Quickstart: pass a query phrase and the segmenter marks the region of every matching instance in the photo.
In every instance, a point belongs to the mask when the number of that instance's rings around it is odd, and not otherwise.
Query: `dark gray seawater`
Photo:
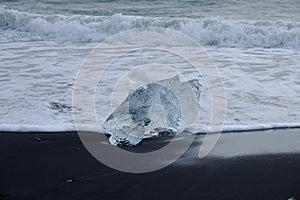
[[[92,1],[76,0],[49,0],[7,1],[4,0],[0,2],[9,7],[17,10],[35,13],[44,14],[82,15],[101,16],[110,16],[119,13],[124,15],[162,17],[170,17],[181,18],[186,17],[193,18],[219,16],[228,19],[247,19],[251,20],[256,19],[270,19],[293,20],[299,20],[300,4],[298,0],[287,0],[283,1],[277,0],[205,0],[125,0],[96,0]]]

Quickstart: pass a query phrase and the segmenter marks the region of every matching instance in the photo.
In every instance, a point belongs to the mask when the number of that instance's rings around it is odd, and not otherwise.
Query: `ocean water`
[[[127,0],[98,0],[90,1],[76,0],[72,1],[0,0],[0,131],[70,131],[75,130],[73,117],[72,98],[73,85],[79,68],[90,51],[99,43],[113,35],[134,28],[153,27],[168,28],[185,34],[202,45],[219,68],[225,87],[227,105],[224,131],[252,130],[272,128],[300,127],[300,2],[296,0],[279,1],[275,0],[252,0],[248,1],[234,0],[177,0],[173,1]],[[109,108],[109,102],[102,102],[98,112],[100,125],[111,112]],[[204,103],[201,108],[204,114],[210,111]],[[122,73],[122,65],[115,67],[116,72]],[[201,130],[206,131],[206,124],[205,119]],[[103,89],[108,93],[100,95],[108,95],[110,89]],[[204,89],[202,96],[207,95]]]

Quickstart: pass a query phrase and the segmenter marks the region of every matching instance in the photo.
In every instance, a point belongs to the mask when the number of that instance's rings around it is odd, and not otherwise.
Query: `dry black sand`
[[[40,200],[45,199],[134,199],[244,199],[288,199],[292,197],[300,198],[300,153],[294,152],[293,147],[289,153],[289,141],[294,145],[298,144],[295,136],[300,130],[286,131],[282,130],[280,134],[292,132],[290,139],[284,140],[281,147],[281,139],[269,142],[257,137],[258,133],[251,136],[254,143],[262,144],[252,148],[254,149],[261,148],[260,153],[246,153],[251,151],[251,146],[243,145],[243,136],[235,138],[232,133],[231,139],[221,139],[218,144],[221,147],[209,156],[200,160],[195,153],[201,142],[195,141],[188,152],[172,165],[158,171],[142,174],[131,174],[117,171],[105,166],[92,157],[83,146],[76,133],[0,133],[0,199],[36,199]],[[235,151],[233,140],[236,140],[237,148],[244,148],[238,155],[220,156],[215,156],[223,153],[219,153],[226,144]],[[139,148],[152,148],[155,144],[155,140],[150,140],[143,143]],[[267,150],[274,151],[272,148],[279,150],[271,153]],[[276,147],[269,148],[271,142]],[[275,130],[273,136],[266,136],[276,138]]]

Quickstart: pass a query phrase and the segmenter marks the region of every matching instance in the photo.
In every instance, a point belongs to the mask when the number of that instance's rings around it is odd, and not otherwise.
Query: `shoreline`
[[[118,171],[105,166],[90,155],[82,144],[76,132],[60,133],[0,133],[0,199],[114,199],[236,199],[288,199],[292,197],[300,198],[300,169],[300,129],[276,130],[236,134],[222,134],[216,146],[208,156],[202,159],[197,158],[200,145],[203,140],[203,135],[197,135],[189,150],[176,161],[169,166],[157,171],[141,174],[131,174]],[[142,145],[137,146],[136,150],[149,150],[161,147],[167,140],[161,141],[154,139],[145,139]]]
[[[11,124],[0,124],[0,133],[58,133],[73,132],[77,132],[78,130],[82,131],[91,132],[97,132],[100,130],[92,126],[80,125],[76,128],[73,124],[61,125],[39,125],[25,124],[21,125]],[[222,133],[247,132],[251,132],[271,130],[292,129],[300,129],[300,123],[260,123],[262,124],[256,123],[257,124],[249,125],[245,124],[239,125],[238,124],[234,125],[225,124],[222,128]],[[197,135],[200,134],[206,134],[208,130],[208,127],[202,127],[198,133],[192,133]],[[210,132],[211,135],[215,132]]]

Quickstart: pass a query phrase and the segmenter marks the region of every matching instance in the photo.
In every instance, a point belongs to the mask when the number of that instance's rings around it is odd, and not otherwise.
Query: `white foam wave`
[[[20,124],[1,124],[0,127],[0,132],[17,132],[21,133],[36,132],[64,132],[75,131],[75,129],[73,125],[46,125]]]
[[[0,28],[10,32],[10,34],[1,33],[1,36],[10,39],[20,40],[25,38],[24,33],[31,39],[72,41],[101,41],[112,35],[132,28],[151,27],[159,27],[170,28],[186,34],[202,44],[206,45],[228,47],[256,47],[279,48],[294,48],[298,49],[300,45],[300,24],[296,22],[274,21],[241,21],[227,20],[220,18],[202,18],[198,19],[176,18],[143,17],[131,16],[125,16],[121,14],[116,14],[112,16],[91,16],[75,15],[71,16],[57,15],[44,15],[21,12],[3,7],[0,7]],[[11,30],[18,32],[12,35]]]
[[[76,125],[76,127],[72,124],[50,125],[44,125],[22,124],[0,124],[0,132],[18,132],[22,133],[37,132],[67,132],[82,131],[97,132],[100,130],[99,127],[95,127],[87,125]],[[266,130],[275,129],[283,129],[300,128],[300,123],[271,123],[269,124],[264,124],[242,125],[225,125],[224,124],[222,133],[231,132],[242,132]],[[211,133],[215,133],[213,126],[212,128],[208,129],[208,126],[204,126],[199,129],[197,133],[193,133],[196,134]]]
[[[76,125],[70,124],[66,124],[46,125],[26,124],[0,124],[0,132],[16,132],[20,133],[39,132],[69,132],[80,131],[95,132],[99,132],[99,127],[95,127],[91,125],[81,124],[74,126]]]
[[[232,132],[241,132],[254,131],[258,131],[274,129],[283,129],[300,128],[300,123],[272,123],[268,124],[253,124],[235,125],[224,125],[222,131],[223,133]],[[206,127],[201,127],[198,132],[199,133],[213,133],[217,132],[214,130],[218,130],[213,127],[209,129],[205,126]]]
[[[197,41],[206,45],[220,46],[225,47],[255,47],[278,48],[283,48],[281,47],[299,49],[300,41],[300,24],[295,22],[271,21],[238,21],[226,20],[218,18],[211,19],[193,20],[184,23],[181,27],[182,32],[190,36]]]

